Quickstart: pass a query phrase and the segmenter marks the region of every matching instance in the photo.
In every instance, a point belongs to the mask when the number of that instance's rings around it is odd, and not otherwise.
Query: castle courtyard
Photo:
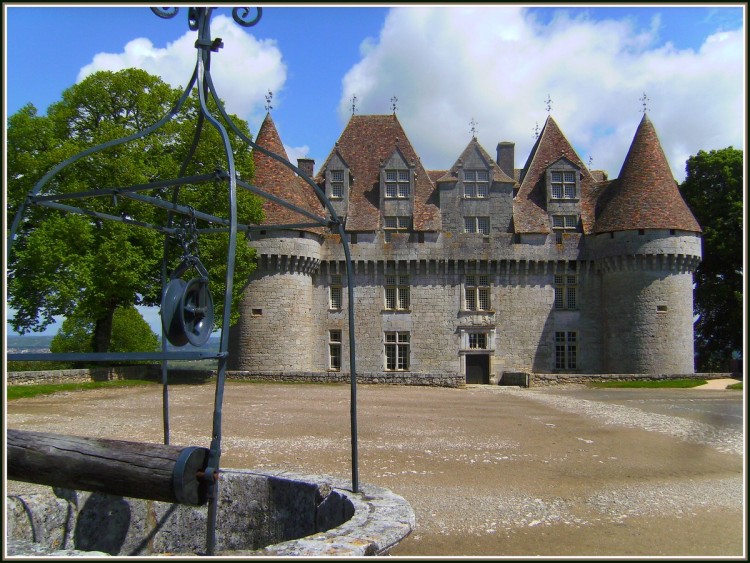
[[[415,511],[417,527],[391,554],[395,556],[667,556],[742,557],[745,552],[743,517],[743,392],[711,389],[590,389],[580,386],[528,389],[481,385],[458,389],[361,384],[358,389],[359,484],[383,486],[404,497]],[[225,392],[221,467],[230,468],[277,469],[347,478],[351,476],[349,385],[246,383],[228,381]],[[162,388],[158,385],[126,389],[102,389],[17,400],[7,403],[8,428],[157,443],[162,441]],[[207,446],[210,438],[214,384],[171,384],[170,389],[171,444]],[[33,490],[34,485],[9,482],[8,492]]]

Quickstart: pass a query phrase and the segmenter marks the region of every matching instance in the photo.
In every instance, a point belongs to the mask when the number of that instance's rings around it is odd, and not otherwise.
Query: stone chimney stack
[[[515,144],[512,142],[500,142],[497,146],[497,162],[501,170],[512,179],[514,178],[514,152]]]
[[[304,158],[298,158],[297,162],[298,164],[298,168],[300,169],[311,178],[313,178],[314,165],[315,163],[314,159]]]

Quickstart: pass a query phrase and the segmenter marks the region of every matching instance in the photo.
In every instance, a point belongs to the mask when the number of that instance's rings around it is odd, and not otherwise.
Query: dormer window
[[[566,232],[572,232],[577,230],[578,220],[578,215],[551,215],[553,231],[555,235],[555,240],[556,244],[562,244],[563,240],[563,234]]]
[[[411,218],[407,216],[384,216],[384,227],[386,230],[399,231],[403,231],[409,229],[410,220]]]
[[[549,172],[550,190],[550,199],[554,200],[567,199],[577,199],[577,175],[575,171],[566,171],[554,170]]]
[[[331,170],[331,199],[339,199],[343,198],[344,190],[344,170]]]
[[[487,170],[463,170],[464,180],[464,198],[487,198],[489,194],[489,174]]]
[[[385,197],[389,199],[400,198],[409,198],[410,194],[410,174],[409,170],[385,170]]]

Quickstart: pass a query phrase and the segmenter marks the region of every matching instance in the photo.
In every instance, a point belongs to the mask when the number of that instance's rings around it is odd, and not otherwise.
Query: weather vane
[[[270,110],[274,108],[273,107],[271,103],[273,95],[272,91],[270,89],[265,96],[265,98],[266,102],[265,107],[266,112],[270,112]]]
[[[641,111],[645,114],[648,110],[648,102],[650,101],[645,92],[644,92],[642,97],[638,100],[642,102],[643,107]]]
[[[593,158],[590,154],[588,160],[588,168],[590,169],[593,163]]]
[[[351,106],[352,114],[353,116],[356,112],[356,108],[357,109],[356,105],[357,99],[356,95],[357,94],[353,95],[351,100],[352,104]]]
[[[535,138],[536,139],[538,139],[539,135],[539,126],[537,121],[533,130]]]
[[[395,114],[397,110],[397,105],[398,99],[395,95],[390,99],[392,106],[393,115],[395,115]]]
[[[545,101],[546,105],[546,109],[549,115],[550,111],[551,113],[552,104],[552,100],[549,94],[548,95],[546,100]]]
[[[477,128],[478,123],[475,121],[473,117],[472,118],[470,122],[472,137],[474,139],[476,138]]]

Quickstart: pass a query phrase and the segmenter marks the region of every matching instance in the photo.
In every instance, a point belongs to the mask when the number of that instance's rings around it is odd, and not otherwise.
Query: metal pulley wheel
[[[189,342],[194,346],[201,346],[207,342],[213,330],[214,324],[214,316],[213,303],[206,278],[194,278],[187,282],[177,277],[169,282],[163,295],[161,313],[163,330],[169,342],[175,346],[183,346]]]

